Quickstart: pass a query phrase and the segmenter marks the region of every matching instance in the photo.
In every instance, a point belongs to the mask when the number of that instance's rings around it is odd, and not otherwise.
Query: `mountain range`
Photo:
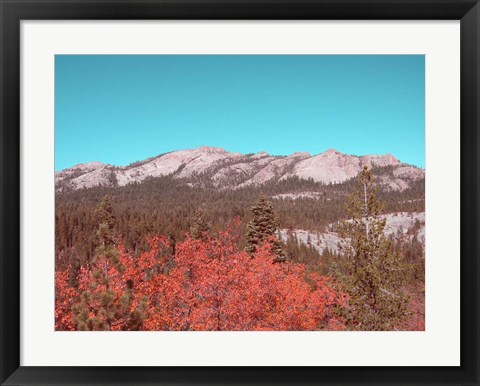
[[[220,189],[236,189],[252,185],[259,186],[268,182],[284,180],[293,177],[328,184],[342,183],[356,176],[365,165],[373,169],[377,177],[377,182],[386,190],[402,191],[410,187],[411,182],[425,178],[425,170],[401,162],[391,154],[358,156],[344,154],[333,149],[314,155],[307,153],[297,152],[287,156],[276,156],[263,152],[252,154],[243,154],[227,151],[221,148],[203,146],[198,148],[174,151],[121,167],[97,162],[83,163],[55,173],[55,184],[57,193],[99,186],[123,186],[133,183],[140,183],[150,178],[166,176],[182,180],[191,186],[207,181]]]

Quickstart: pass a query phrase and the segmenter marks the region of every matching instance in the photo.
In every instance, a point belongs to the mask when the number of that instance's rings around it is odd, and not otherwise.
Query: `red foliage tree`
[[[323,329],[334,330],[343,328],[342,321],[335,318],[335,308],[343,305],[345,299],[334,291],[331,278],[306,273],[304,265],[287,262],[280,264],[275,263],[272,243],[268,241],[259,247],[253,258],[237,247],[236,229],[234,225],[214,238],[198,239],[187,238],[185,242],[178,244],[173,259],[164,251],[169,244],[165,238],[154,237],[149,239],[150,250],[135,258],[129,255],[121,245],[118,249],[118,266],[110,266],[101,259],[96,263],[102,265],[109,285],[98,281],[98,267],[85,267],[80,270],[77,290],[67,285],[68,272],[57,272],[56,329],[75,330],[71,307],[86,297],[95,301],[88,301],[88,313],[91,318],[108,317],[107,324],[103,319],[96,325],[110,329],[175,330],[312,330]],[[105,309],[105,304],[109,307],[108,311],[98,312]],[[109,294],[105,303],[104,293]]]
[[[71,308],[72,306],[72,301],[76,298],[77,294],[76,289],[69,285],[70,269],[69,265],[64,271],[55,271],[55,330],[75,330],[74,325]]]

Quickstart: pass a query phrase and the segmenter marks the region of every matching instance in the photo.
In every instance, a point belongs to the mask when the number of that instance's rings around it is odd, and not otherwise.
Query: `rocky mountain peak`
[[[248,155],[226,151],[222,148],[207,146],[197,148],[174,151],[124,167],[116,167],[98,162],[81,164],[54,174],[57,190],[67,190],[99,186],[123,186],[128,184],[141,182],[151,177],[171,176],[176,179],[182,179],[188,182],[200,176],[204,181],[209,180],[219,188],[239,188],[250,185],[261,185],[271,181],[279,181],[293,177],[308,179],[325,184],[340,183],[355,177],[365,165],[371,167],[394,166],[393,174],[389,177],[382,177],[379,182],[395,190],[407,189],[409,182],[424,178],[424,170],[403,164],[391,154],[358,156],[346,155],[332,148],[313,156],[304,152],[296,152],[287,156],[272,156],[264,151]]]
[[[375,166],[379,167],[388,166],[393,166],[400,165],[401,163],[397,158],[390,154],[386,154],[384,155],[366,155],[361,157],[362,163],[370,167]]]
[[[311,154],[308,152],[294,152],[293,154],[288,157],[295,157],[299,158],[297,157],[306,158],[311,157]]]
[[[257,153],[256,153],[251,157],[253,158],[260,158],[269,156],[269,154],[265,151],[261,151]]]
[[[330,148],[328,149],[322,153],[320,153],[327,156],[336,155],[341,155],[342,153],[333,148]]]
[[[202,146],[191,150],[195,150],[206,153],[217,153],[215,154],[221,153],[226,154],[227,152],[224,148],[207,146]]]

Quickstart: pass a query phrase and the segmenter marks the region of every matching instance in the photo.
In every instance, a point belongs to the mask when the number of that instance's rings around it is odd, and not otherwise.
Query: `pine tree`
[[[190,229],[190,234],[193,239],[206,240],[206,239],[211,231],[211,226],[206,214],[203,209],[199,209],[195,214]]]
[[[103,199],[100,205],[95,212],[98,223],[98,228],[96,233],[97,245],[96,252],[90,267],[91,275],[88,276],[88,283],[79,283],[83,288],[79,301],[72,308],[74,316],[74,323],[77,330],[92,330],[133,329],[139,329],[142,321],[145,307],[143,303],[132,308],[133,283],[125,282],[122,278],[125,268],[120,261],[116,243],[115,226],[115,217],[108,194]]]
[[[110,196],[106,195],[103,198],[101,203],[94,213],[98,224],[98,228],[96,233],[97,243],[97,248],[96,255],[106,254],[107,255],[116,255],[115,244],[115,231],[114,231],[116,220],[110,200]]]
[[[350,328],[357,330],[395,330],[407,314],[408,297],[402,289],[408,268],[399,257],[392,252],[391,243],[384,234],[386,219],[379,216],[382,210],[382,206],[376,197],[376,190],[370,170],[365,166],[359,176],[359,182],[358,186],[348,200],[347,207],[349,219],[339,224],[339,232],[342,237],[341,250],[342,254],[336,260],[336,273],[349,296],[350,307],[346,317]]]
[[[285,261],[285,253],[282,248],[281,244],[276,235],[276,232],[278,228],[278,222],[271,204],[262,193],[259,199],[251,209],[252,219],[247,225],[246,237],[247,245],[245,249],[249,254],[253,255],[261,244],[269,239],[273,238],[272,251],[276,257],[276,261]]]

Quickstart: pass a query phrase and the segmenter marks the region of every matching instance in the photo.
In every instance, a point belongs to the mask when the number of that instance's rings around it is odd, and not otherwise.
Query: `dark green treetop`
[[[247,245],[245,249],[247,252],[253,255],[261,244],[271,238],[274,240],[272,245],[273,251],[276,257],[276,261],[281,261],[285,260],[285,254],[282,248],[281,244],[276,235],[278,227],[278,221],[275,215],[272,204],[265,197],[262,192],[259,199],[251,209],[252,219],[247,225],[246,238]]]
[[[208,218],[204,209],[198,209],[193,217],[192,224],[190,228],[190,234],[192,238],[197,239],[203,240],[207,238],[211,231],[211,226]]]
[[[125,268],[119,260],[120,255],[117,249],[117,240],[115,232],[115,215],[108,196],[104,196],[101,203],[95,212],[98,223],[98,228],[96,233],[97,245],[96,252],[91,264],[92,270],[92,281],[87,288],[82,292],[79,301],[72,308],[76,330],[109,330],[116,328],[128,330],[140,328],[145,312],[146,303],[142,301],[137,307],[132,308],[132,295],[134,288],[134,283],[125,282],[118,288],[119,279]],[[115,286],[111,285],[115,282]]]

